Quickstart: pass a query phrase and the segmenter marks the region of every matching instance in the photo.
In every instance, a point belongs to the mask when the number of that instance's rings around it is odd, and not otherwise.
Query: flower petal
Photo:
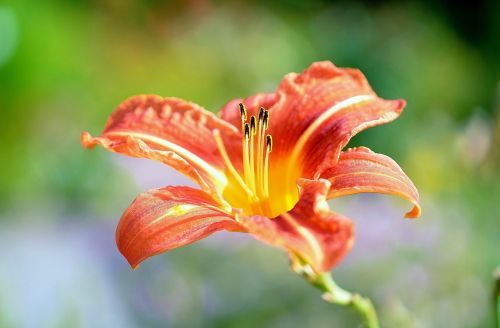
[[[394,160],[384,155],[375,153],[364,147],[358,147],[342,152],[338,162],[324,172],[321,177],[330,181],[332,185],[328,195],[329,198],[358,193],[367,192],[372,192],[397,195],[413,203],[414,205],[413,209],[405,215],[408,218],[415,218],[420,216],[421,212],[418,191],[412,182],[406,175]]]
[[[259,111],[260,107],[264,107],[265,109],[269,109],[276,103],[277,99],[277,95],[274,93],[260,93],[244,99],[235,99],[230,101],[221,109],[220,113],[220,117],[226,121],[232,124],[239,129],[241,129],[241,118],[239,108],[239,104],[243,103],[247,109],[247,113],[248,117],[253,115],[257,116]]]
[[[116,231],[116,242],[119,249],[134,269],[145,259],[166,251],[189,244],[206,237],[218,230],[241,231],[242,227],[217,203],[207,194],[200,190],[187,187],[167,187],[156,189],[143,193],[136,198],[123,214]]]
[[[226,147],[233,157],[241,158],[241,136],[239,131],[229,124],[195,104],[176,98],[164,98],[153,95],[143,95],[130,98],[121,104],[110,117],[102,134],[95,138],[86,132],[82,133],[81,142],[84,147],[91,148],[99,144],[112,151],[131,156],[150,158],[161,161],[179,170],[192,178],[195,176],[202,177],[206,183],[223,185],[227,182],[224,174],[225,168],[224,162],[217,149],[216,143],[213,137],[213,130],[219,130]],[[199,183],[198,178],[194,180]]]
[[[273,219],[269,219],[261,216],[254,216],[240,219],[239,222],[253,235],[259,240],[284,249],[288,251],[292,261],[299,259],[306,262],[318,273],[328,271],[342,259],[352,246],[353,242],[353,225],[351,221],[329,210],[326,200],[326,196],[331,184],[326,180],[301,180],[301,198],[292,210]]]
[[[338,68],[329,61],[314,63],[301,74],[290,73],[282,81],[277,91],[277,101],[271,109],[270,132],[273,136],[273,152],[289,154],[291,163],[302,163],[304,178],[317,178],[321,172],[338,159],[341,150],[348,142],[353,135],[367,128],[388,122],[396,118],[401,112],[406,103],[402,100],[383,100],[374,93],[363,74],[359,70],[346,68]]]

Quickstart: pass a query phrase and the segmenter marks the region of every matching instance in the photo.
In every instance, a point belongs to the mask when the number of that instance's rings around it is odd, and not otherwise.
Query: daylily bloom
[[[401,113],[405,104],[405,100],[385,100],[378,97],[359,70],[339,68],[329,62],[316,62],[300,74],[292,73],[285,76],[274,93],[262,93],[243,99],[232,100],[223,107],[219,117],[193,103],[178,99],[147,95],[135,96],[123,102],[112,114],[102,134],[94,138],[87,132],[82,133],[81,142],[87,149],[99,144],[111,151],[130,156],[148,158],[162,162],[185,174],[199,185],[200,189],[181,186],[172,186],[151,190],[139,195],[123,214],[116,231],[116,241],[120,251],[134,268],[146,258],[196,241],[220,230],[247,232],[260,240],[286,250],[294,263],[306,263],[317,273],[328,271],[346,254],[353,244],[353,225],[350,220],[330,210],[327,199],[363,192],[374,192],[402,196],[414,205],[405,217],[414,218],[420,216],[419,195],[412,182],[392,159],[363,147],[342,151],[352,136],[367,128],[392,121]]]

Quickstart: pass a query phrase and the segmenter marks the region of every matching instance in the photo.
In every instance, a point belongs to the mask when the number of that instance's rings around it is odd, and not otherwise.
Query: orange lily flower
[[[223,107],[219,117],[193,103],[175,98],[164,98],[153,95],[135,96],[122,103],[111,116],[102,134],[94,138],[87,132],[82,133],[81,142],[87,149],[99,144],[111,151],[130,156],[148,158],[162,162],[185,174],[199,185],[201,189],[179,186],[172,186],[151,190],[139,195],[123,214],[116,231],[116,241],[119,249],[133,268],[148,257],[194,242],[220,230],[247,232],[262,241],[286,250],[295,264],[306,263],[317,273],[327,272],[346,254],[353,244],[353,223],[328,208],[327,199],[362,192],[373,192],[398,195],[413,203],[413,208],[405,216],[411,218],[420,216],[419,195],[412,182],[392,159],[362,147],[343,151],[350,138],[364,129],[394,120],[405,107],[405,100],[385,100],[377,97],[360,70],[338,68],[330,62],[316,62],[300,74],[292,73],[286,75],[274,93],[263,93],[244,99],[233,100]]]

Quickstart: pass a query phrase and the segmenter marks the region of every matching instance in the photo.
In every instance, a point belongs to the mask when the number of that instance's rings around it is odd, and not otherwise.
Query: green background
[[[320,294],[289,270],[287,256],[244,235],[221,233],[193,245],[150,259],[133,272],[115,248],[114,229],[122,212],[139,192],[155,187],[191,183],[169,168],[144,160],[124,158],[101,149],[87,151],[81,148],[78,137],[83,130],[98,134],[112,110],[131,94],[151,93],[188,99],[216,112],[228,100],[262,91],[272,91],[285,73],[302,71],[314,61],[329,60],[340,66],[361,68],[380,97],[407,99],[408,105],[402,116],[393,123],[362,132],[349,145],[363,145],[394,158],[414,181],[422,196],[423,218],[409,221],[402,218],[409,205],[395,198],[373,195],[358,195],[332,201],[331,207],[355,220],[357,239],[353,250],[333,272],[339,285],[373,298],[384,327],[493,327],[492,272],[500,263],[500,6],[498,1],[479,1],[465,6],[454,2],[419,2],[233,1],[52,1],[10,0],[0,2],[0,327],[355,327],[359,322],[354,312],[321,302]]]

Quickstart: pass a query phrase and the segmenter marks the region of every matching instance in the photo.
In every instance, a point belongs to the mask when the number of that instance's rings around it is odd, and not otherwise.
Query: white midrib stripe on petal
[[[304,146],[315,131],[327,120],[336,113],[341,110],[346,108],[366,101],[375,99],[376,97],[373,95],[357,95],[344,100],[339,102],[322,113],[313,123],[309,125],[307,129],[302,133],[293,149],[290,159],[290,163],[295,163],[298,157]]]
[[[176,153],[185,159],[201,168],[217,181],[221,186],[225,186],[228,182],[226,177],[224,173],[216,169],[198,156],[194,154],[188,150],[180,146],[161,138],[147,134],[135,132],[121,132],[117,131],[107,133],[108,136],[130,136],[162,146]]]
[[[324,254],[321,246],[318,241],[311,232],[306,228],[298,223],[293,217],[293,216],[287,213],[282,213],[281,215],[297,232],[297,233],[301,235],[310,246],[312,251],[313,251],[313,255],[317,263],[321,264],[324,258]]]

